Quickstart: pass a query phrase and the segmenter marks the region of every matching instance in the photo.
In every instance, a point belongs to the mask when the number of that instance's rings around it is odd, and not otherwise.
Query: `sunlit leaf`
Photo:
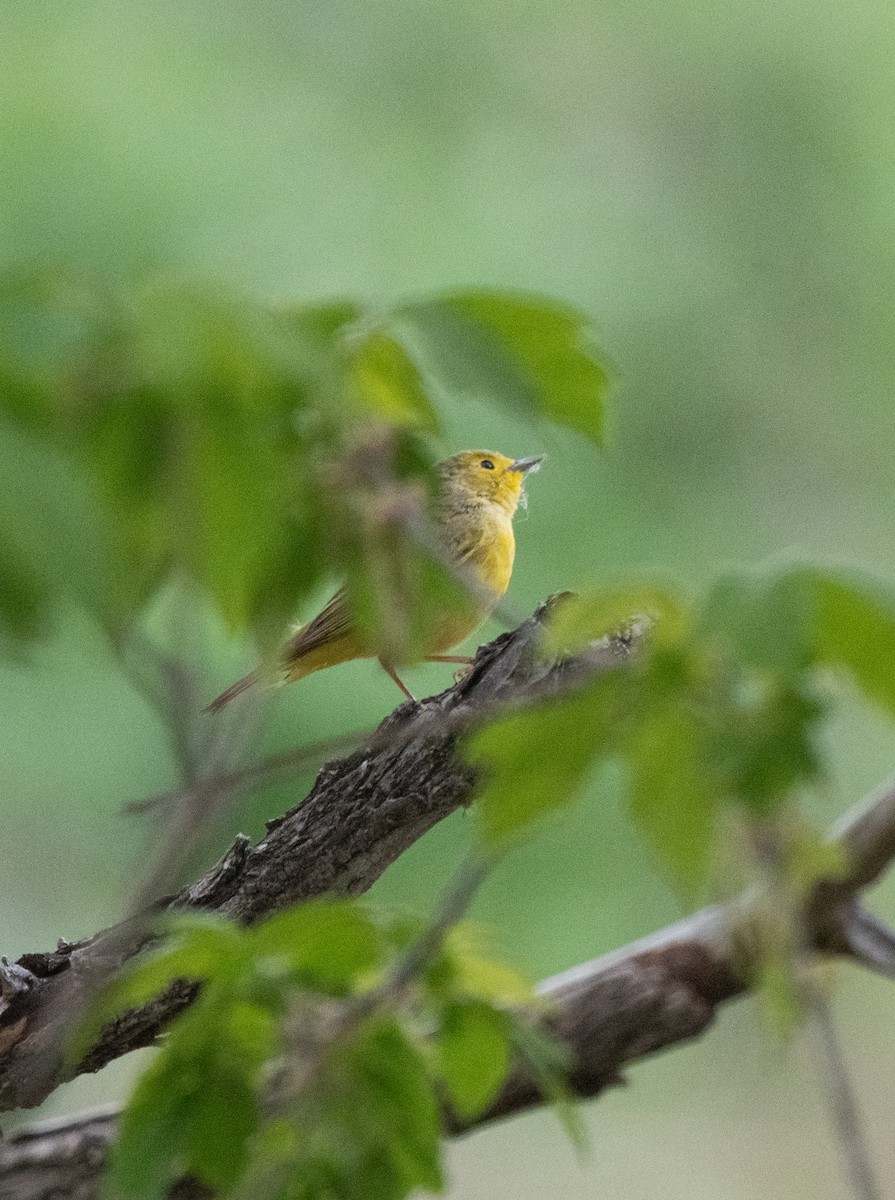
[[[380,934],[368,914],[349,901],[321,901],[306,903],[258,924],[247,933],[251,953],[261,961],[268,959],[282,964],[287,971],[299,973],[320,988],[345,990],[359,977],[380,964],[382,950]]]
[[[452,1003],[445,1012],[437,1040],[439,1069],[446,1086],[451,1103],[461,1117],[471,1117],[484,1110],[496,1094],[506,1075],[509,1062],[508,1019],[505,1014],[478,1000]]]
[[[485,953],[475,928],[464,922],[452,929],[445,939],[444,950],[450,961],[452,972],[452,983],[457,993],[494,1004],[520,1006],[531,1002],[534,997],[533,985],[521,973]]]

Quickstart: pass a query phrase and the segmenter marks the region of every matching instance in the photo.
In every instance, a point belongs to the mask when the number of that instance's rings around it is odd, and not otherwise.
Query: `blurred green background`
[[[460,284],[535,290],[571,301],[593,314],[619,374],[613,444],[601,458],[572,436],[521,426],[473,396],[451,406],[446,453],[473,445],[550,457],[531,489],[510,600],[521,615],[550,592],[586,582],[661,575],[694,589],[724,566],[792,552],[858,564],[892,580],[895,357],[895,34],[889,4],[743,0],[741,4],[459,0],[449,5],[406,0],[253,0],[0,3],[0,266],[49,262],[127,281],[157,270],[186,270],[271,301],[347,295],[385,301]],[[847,1194],[810,1035],[784,1048],[764,1033],[755,1006],[739,1005],[704,1042],[633,1070],[629,1084],[586,1111],[592,1150],[579,1160],[549,1115],[530,1116],[463,1141],[450,1151],[457,1200],[484,1197],[840,1197]],[[121,805],[175,781],[164,730],[87,622],[74,611],[26,662],[0,665],[1,950],[10,956],[88,934],[115,917],[155,834],[151,823],[121,816]],[[625,824],[618,789],[608,778],[500,869],[474,910],[505,956],[538,978],[653,930],[682,911]],[[892,987],[838,966],[832,975],[841,1027],[884,1185],[895,1188],[895,1156],[889,1131],[895,1069]],[[392,684],[371,664],[351,664],[277,696],[261,748],[281,747],[376,722],[396,702]],[[834,786],[813,805],[819,820],[831,819],[893,768],[893,731],[870,713],[847,703],[830,734]],[[459,859],[471,820],[459,815],[428,836],[374,890],[377,903],[425,908]],[[264,820],[304,794],[301,780],[246,799],[225,819],[212,853],[240,828],[258,836]],[[57,1112],[121,1094],[137,1059],[59,1091],[47,1106]],[[194,652],[212,693],[248,655],[211,625]],[[416,689],[438,690],[451,677],[428,667],[414,674]],[[895,918],[895,888],[880,893],[878,910]]]

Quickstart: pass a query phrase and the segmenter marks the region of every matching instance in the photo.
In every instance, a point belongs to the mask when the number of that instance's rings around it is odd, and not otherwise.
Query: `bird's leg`
[[[391,666],[381,659],[380,664],[394,682],[408,699],[414,703],[419,703],[403,682]]]
[[[433,655],[425,657],[427,662],[452,663],[466,665],[472,665],[475,661],[473,657],[469,656],[441,655]]]

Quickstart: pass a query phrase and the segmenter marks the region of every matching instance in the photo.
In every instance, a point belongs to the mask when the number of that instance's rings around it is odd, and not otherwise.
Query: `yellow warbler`
[[[513,566],[515,547],[512,519],[523,497],[524,476],[538,469],[542,456],[514,460],[490,451],[465,451],[438,464],[440,491],[437,518],[443,553],[476,586],[453,610],[430,613],[427,625],[431,632],[426,661],[469,663],[470,659],[445,654],[485,621],[507,589]],[[339,590],[313,620],[298,629],[284,647],[280,659],[284,682],[290,682],[327,667],[373,655],[353,617],[347,592]],[[260,671],[253,671],[232,685],[207,707],[214,713],[262,678]],[[384,668],[409,699],[414,699],[397,675],[392,664],[379,659]]]

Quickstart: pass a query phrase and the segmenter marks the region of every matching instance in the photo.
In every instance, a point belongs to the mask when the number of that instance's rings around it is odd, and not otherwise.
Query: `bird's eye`
[[[480,466],[484,469],[490,470],[494,470],[495,468],[494,462],[491,460],[486,458],[481,461]]]

